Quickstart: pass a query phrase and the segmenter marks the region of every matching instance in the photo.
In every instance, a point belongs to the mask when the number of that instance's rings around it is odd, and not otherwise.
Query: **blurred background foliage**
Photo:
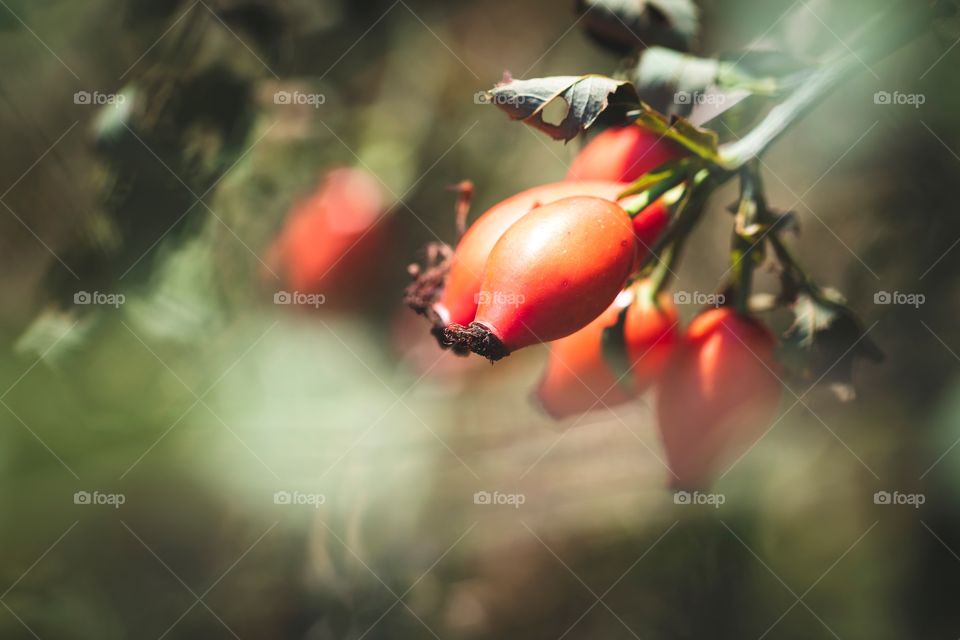
[[[716,486],[728,499],[720,509],[674,505],[667,490],[649,400],[571,425],[550,423],[528,401],[545,353],[535,348],[492,366],[442,355],[400,300],[407,265],[427,242],[455,237],[451,184],[470,178],[477,186],[474,213],[524,188],[562,178],[579,144],[559,145],[474,99],[509,69],[518,78],[616,71],[621,64],[577,28],[573,2],[522,1],[342,0],[6,0],[0,8],[0,121],[6,146],[0,161],[0,319],[5,355],[0,364],[1,635],[5,638],[698,638],[957,638],[960,622],[954,601],[960,582],[958,313],[959,221],[952,187],[960,168],[956,28],[948,23],[845,84],[764,158],[771,204],[796,211],[803,230],[793,243],[816,279],[844,291],[888,360],[858,369],[859,399],[845,406],[823,391],[785,393],[783,419]],[[279,281],[266,256],[287,212],[332,166],[363,166],[380,179],[390,210],[378,226],[387,243],[370,258],[376,267],[314,312],[273,305]],[[704,0],[695,52],[710,56],[764,43],[807,62],[836,47],[875,11],[875,2]],[[678,285],[689,291],[714,291],[726,267],[733,187],[721,193],[690,248]],[[123,292],[127,303],[118,309],[72,305],[76,291]],[[923,508],[874,505],[873,493],[882,490],[925,494]],[[474,505],[473,493],[481,490],[524,494],[522,507]],[[874,305],[878,290],[925,294],[922,307]],[[924,94],[923,107],[876,105],[876,90]],[[73,504],[77,491],[124,494],[122,507]],[[275,104],[278,90],[324,94],[321,106]],[[77,91],[124,95],[122,107],[74,104]],[[322,507],[275,504],[277,491],[325,495]]]

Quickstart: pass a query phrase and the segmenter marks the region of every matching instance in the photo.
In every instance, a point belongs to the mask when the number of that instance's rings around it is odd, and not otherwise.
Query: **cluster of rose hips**
[[[777,52],[764,64],[725,63],[660,48],[648,51],[633,27],[652,30],[650,41],[687,50],[697,28],[696,12],[690,3],[673,3],[665,13],[641,3],[579,2],[580,20],[594,39],[638,64],[632,81],[593,74],[515,80],[507,74],[486,96],[509,117],[565,142],[601,123],[611,125],[581,151],[563,182],[535,187],[501,201],[466,227],[472,184],[461,183],[457,219],[460,238],[454,248],[438,242],[427,247],[426,266],[412,265],[404,302],[432,322],[431,332],[442,347],[462,356],[474,352],[494,362],[529,345],[549,343],[548,368],[536,390],[539,405],[558,420],[629,402],[654,389],[658,422],[674,486],[698,487],[714,479],[724,460],[751,445],[776,416],[784,370],[816,385],[826,381],[842,399],[853,398],[852,365],[856,358],[883,358],[839,293],[814,283],[779,237],[794,224],[794,216],[767,207],[758,158],[819,100],[864,64],[851,48],[819,66],[785,64]],[[385,216],[380,191],[373,176],[354,168],[331,171],[314,195],[297,205],[270,251],[267,268],[296,291],[330,292],[338,282],[345,285],[337,299],[349,299],[375,260],[383,235],[370,233]],[[699,220],[710,192],[737,175],[742,183],[731,254],[730,306],[708,308],[683,328],[665,287],[689,234]],[[723,109],[695,109],[687,120],[675,103],[663,114],[643,101],[673,75],[676,87],[698,87],[708,95],[751,96],[760,102],[734,99]],[[954,14],[951,2],[929,2],[906,29],[898,12],[886,12],[874,27],[892,37],[876,39],[897,48],[935,19]],[[770,251],[779,267],[780,294],[752,295],[753,273]],[[751,311],[789,308],[796,319],[780,343]],[[716,131],[698,126],[729,110],[737,132],[723,145]],[[562,119],[544,117],[550,105],[564,105]],[[886,45],[864,51],[872,59],[892,52]],[[785,366],[782,370],[773,353],[780,347]]]
[[[693,487],[705,485],[718,473],[720,461],[753,442],[772,421],[778,408],[780,385],[774,355],[777,340],[760,322],[730,306],[702,311],[683,331],[670,297],[641,268],[673,217],[677,194],[689,187],[684,183],[648,202],[649,194],[631,195],[630,183],[686,153],[680,147],[637,125],[607,129],[581,151],[564,182],[535,187],[504,200],[481,215],[462,236],[454,250],[435,247],[428,269],[414,268],[415,281],[407,290],[407,303],[432,321],[434,334],[442,346],[461,354],[476,353],[495,361],[527,346],[549,342],[550,358],[536,394],[543,409],[557,420],[628,402],[650,389],[655,389],[658,421],[674,486]]]

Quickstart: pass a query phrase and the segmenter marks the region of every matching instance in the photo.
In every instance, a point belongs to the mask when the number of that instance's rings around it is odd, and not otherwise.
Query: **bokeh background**
[[[857,367],[858,399],[843,405],[826,389],[785,390],[781,419],[716,485],[722,507],[677,505],[668,491],[649,399],[579,421],[551,422],[528,400],[546,351],[532,348],[495,365],[443,355],[430,341],[425,324],[400,305],[407,267],[430,241],[455,239],[453,183],[475,181],[474,214],[524,188],[561,179],[580,143],[558,144],[474,99],[509,70],[518,78],[616,71],[621,63],[583,34],[570,1],[307,0],[3,0],[0,5],[0,120],[5,148],[0,157],[0,405],[0,636],[7,638],[645,638],[960,638],[956,594],[960,584],[960,328],[957,323],[960,225],[955,196],[960,154],[957,29],[948,22],[846,83],[764,157],[771,204],[796,211],[802,229],[792,244],[817,280],[843,291],[887,360]],[[332,167],[359,166],[377,177],[387,212],[370,236],[378,240],[316,310],[273,304],[284,283],[267,258],[287,213]],[[808,61],[836,48],[876,10],[874,1],[703,0],[697,53],[716,56],[763,40]],[[726,270],[734,187],[718,194],[686,257],[677,288],[712,293]],[[924,95],[922,106],[875,104],[876,91]],[[923,495],[923,506],[875,504],[877,491]],[[118,307],[73,304],[83,291],[124,295]],[[876,304],[879,291],[923,294],[920,306]],[[476,505],[479,490],[522,496],[522,505]],[[319,105],[276,104],[281,91],[325,96]],[[76,92],[125,97],[121,105],[76,104]],[[790,318],[773,315],[770,326],[783,331]]]

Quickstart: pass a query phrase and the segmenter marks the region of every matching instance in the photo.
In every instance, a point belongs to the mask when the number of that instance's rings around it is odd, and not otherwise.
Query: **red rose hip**
[[[613,201],[623,189],[623,185],[612,182],[593,182],[547,184],[529,189],[504,200],[488,210],[473,223],[460,241],[454,253],[442,294],[434,308],[445,324],[457,324],[466,325],[473,321],[477,311],[478,299],[488,257],[493,247],[507,229],[518,220],[536,208],[575,195],[594,196]]]
[[[363,170],[351,168],[337,168],[326,173],[320,184],[308,197],[296,202],[269,250],[266,261],[272,271],[280,276],[285,287],[292,291],[329,294],[336,299],[356,297],[360,284],[373,277],[375,269],[375,259],[385,239],[382,229],[374,229],[386,209],[381,187],[374,177]]]
[[[633,182],[645,174],[672,160],[678,159],[684,155],[683,149],[673,142],[638,125],[607,129],[598,135],[577,155],[567,175],[567,180],[608,180],[628,183]]]
[[[729,308],[708,310],[695,318],[677,348],[671,363],[658,388],[658,421],[674,483],[679,488],[696,489],[708,485],[717,471],[721,461],[743,453],[773,421],[779,404],[780,384],[776,372],[778,368],[774,358],[775,338],[762,324]]]
[[[624,291],[605,312],[587,326],[571,335],[551,343],[547,367],[536,393],[540,406],[553,418],[560,419],[597,409],[626,403],[644,391],[662,374],[676,340],[678,320],[676,311],[668,296],[663,293],[655,302],[651,294],[652,284],[648,281],[641,281]],[[612,370],[603,354],[602,336],[605,329],[616,325],[620,314],[628,306],[623,332],[631,371],[623,380],[618,380],[618,373]]]
[[[631,220],[624,210],[610,201],[592,197],[571,197],[537,208],[513,224],[495,245],[488,259],[475,320],[468,329],[458,325],[449,326],[444,336],[452,346],[464,346],[493,360],[497,360],[520,348],[565,337],[589,324],[613,302],[633,268],[636,254],[636,243]]]

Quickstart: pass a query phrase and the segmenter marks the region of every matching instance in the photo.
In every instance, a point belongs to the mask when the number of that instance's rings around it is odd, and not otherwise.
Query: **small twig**
[[[758,162],[752,160],[741,170],[741,194],[736,219],[731,257],[733,262],[735,301],[735,308],[746,316],[749,312],[754,270],[756,265],[754,254],[760,244],[754,237],[763,232],[763,221],[768,218]]]
[[[467,227],[467,218],[468,218],[474,193],[474,185],[472,181],[468,180],[464,180],[452,186],[449,189],[456,192],[458,196],[455,207],[455,221],[458,241],[465,234]]]

